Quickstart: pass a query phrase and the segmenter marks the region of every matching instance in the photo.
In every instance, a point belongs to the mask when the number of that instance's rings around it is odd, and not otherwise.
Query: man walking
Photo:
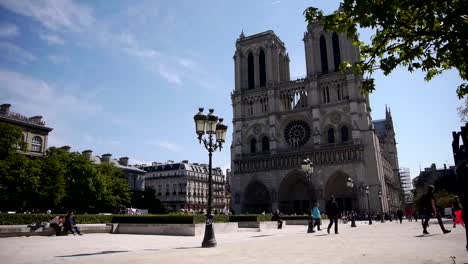
[[[319,208],[319,204],[317,203],[315,203],[315,205],[312,211],[312,215],[314,222],[314,229],[316,225],[318,229],[316,230],[321,231],[320,227],[321,221],[321,214]]]
[[[329,201],[326,206],[326,212],[330,221],[327,230],[328,235],[330,233],[330,229],[334,223],[335,225],[335,234],[338,234],[338,219],[339,211],[337,202],[335,201],[335,197],[333,196],[331,196]]]
[[[434,185],[429,185],[426,194],[425,193],[422,197],[423,209],[425,216],[424,221],[422,221],[423,230],[423,234],[429,234],[427,231],[428,223],[431,216],[433,214],[435,215],[442,230],[444,234],[450,233],[452,231],[445,229],[445,228],[438,210],[437,211],[436,202],[433,192],[434,192]]]

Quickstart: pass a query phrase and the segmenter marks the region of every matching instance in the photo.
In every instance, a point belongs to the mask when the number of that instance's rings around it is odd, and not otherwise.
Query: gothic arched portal
[[[264,184],[257,180],[249,183],[246,189],[243,205],[243,212],[259,214],[263,212],[270,213],[272,212],[271,207],[271,199],[267,188]]]
[[[316,196],[313,185],[312,183],[309,190],[306,176],[304,172],[298,170],[294,170],[289,173],[282,181],[280,185],[278,201],[279,205],[279,209],[282,213],[293,214],[293,213],[300,214],[305,214],[309,208],[309,200],[312,200],[313,204],[316,200]]]
[[[341,171],[337,171],[330,176],[325,187],[325,199],[328,200],[331,196],[335,196],[340,210],[341,212],[345,211],[349,211],[353,210],[357,208],[357,201],[356,190],[357,186],[353,186],[354,190],[347,186],[347,182],[349,175]]]

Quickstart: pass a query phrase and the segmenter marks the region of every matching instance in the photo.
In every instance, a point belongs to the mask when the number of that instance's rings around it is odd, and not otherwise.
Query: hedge
[[[171,213],[173,214],[159,215],[107,215],[85,214],[80,214],[75,216],[78,224],[118,223],[141,223],[150,224],[155,223],[168,224],[194,224],[205,223],[206,219],[206,216],[202,214],[196,214],[194,215],[178,213]],[[55,214],[0,214],[0,225],[24,225],[28,224],[48,222],[57,215]],[[220,214],[214,216],[214,222],[217,223],[255,221],[271,221],[271,215],[226,215]],[[295,216],[295,218],[290,218],[293,216],[284,216],[283,219],[303,219],[298,217],[303,217],[301,216]]]
[[[271,221],[272,216],[270,215],[265,215],[262,214],[258,215],[230,215],[229,218],[229,222],[245,222],[249,221],[253,222],[262,221]]]
[[[48,222],[56,216],[56,214],[0,214],[0,225],[22,225],[27,224]],[[116,217],[116,215],[100,215],[88,214],[86,215],[76,215],[76,220],[78,224],[88,224],[107,223],[111,223],[113,217]]]

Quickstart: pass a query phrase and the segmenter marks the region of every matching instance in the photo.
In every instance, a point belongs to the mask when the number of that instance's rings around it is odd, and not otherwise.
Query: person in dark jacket
[[[330,233],[330,229],[334,223],[335,225],[335,229],[334,227],[335,234],[338,234],[338,222],[339,210],[338,205],[336,201],[334,196],[331,196],[329,201],[326,206],[326,212],[330,221],[329,225],[328,226],[327,231],[328,235]]]
[[[281,214],[279,210],[275,210],[277,211],[273,214],[272,219],[272,221],[277,221],[278,223],[278,229],[281,229],[282,228],[283,220],[281,218]]]
[[[423,234],[429,234],[427,231],[428,224],[429,220],[432,215],[435,215],[442,230],[444,234],[450,233],[451,231],[445,228],[443,223],[439,212],[436,207],[436,200],[433,193],[434,191],[434,187],[435,186],[432,185],[428,186],[427,191],[422,197],[422,208],[423,206],[422,212],[425,216],[424,221],[422,221],[423,230]]]
[[[400,222],[400,224],[402,224],[403,216],[403,210],[399,209],[398,208],[396,215],[397,213],[397,216]]]

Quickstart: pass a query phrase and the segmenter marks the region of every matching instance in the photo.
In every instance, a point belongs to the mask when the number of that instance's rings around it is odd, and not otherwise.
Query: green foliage
[[[268,214],[269,215],[258,214],[260,215],[230,215],[229,218],[229,222],[248,222],[267,221],[271,221],[272,216]]]
[[[306,215],[295,215],[297,216],[291,215],[286,215],[288,216],[283,216],[282,219],[285,220],[307,220],[308,218],[308,216]]]
[[[392,1],[372,0],[365,1],[353,0],[343,0],[339,9],[330,15],[326,15],[321,11],[313,7],[307,8],[304,12],[305,19],[309,22],[320,21],[328,31],[346,32],[348,36],[361,51],[361,58],[355,65],[345,64],[356,73],[365,73],[371,75],[377,69],[381,69],[386,76],[399,66],[405,67],[410,72],[419,69],[426,73],[425,80],[429,81],[446,70],[454,68],[458,70],[460,77],[464,80],[468,80],[468,63],[466,59],[468,52],[468,17],[465,12],[468,8],[468,1],[463,0],[441,1],[432,0],[426,1],[419,1],[397,0]],[[374,32],[370,45],[359,41],[357,27],[370,29]],[[376,88],[372,78],[363,83],[362,89],[365,94],[371,92]],[[462,83],[457,88],[457,93],[460,99],[468,93],[468,83]]]
[[[121,170],[110,163],[96,165],[79,153],[70,153],[60,149],[52,147],[46,153],[44,157],[32,159],[25,156],[9,150],[3,151],[6,156],[0,160],[0,210],[17,210],[22,209],[27,210],[38,209],[44,212],[48,209],[64,211],[73,208],[78,212],[85,213],[112,212],[130,206],[130,192],[127,181],[123,175]],[[16,128],[7,127],[7,132],[1,132],[4,127],[0,127],[0,132],[4,134],[13,133]]]
[[[455,195],[452,193],[446,191],[446,190],[442,190],[434,194],[435,197],[437,202],[437,207],[442,208],[448,208],[452,206],[452,203],[454,200]]]
[[[149,214],[164,214],[168,212],[167,208],[162,204],[160,200],[156,198],[155,191],[154,189],[148,188],[143,191],[138,192],[134,192],[132,199],[132,206],[136,208],[148,209]]]
[[[26,145],[23,140],[23,134],[21,128],[17,126],[5,123],[0,123],[0,160],[6,159],[8,157],[15,154],[19,150],[26,151]]]
[[[0,225],[25,225],[35,223],[41,223],[48,222],[54,218],[58,214],[0,214]],[[113,218],[118,215],[76,215],[75,217],[78,224],[90,224],[107,223],[111,223]]]

